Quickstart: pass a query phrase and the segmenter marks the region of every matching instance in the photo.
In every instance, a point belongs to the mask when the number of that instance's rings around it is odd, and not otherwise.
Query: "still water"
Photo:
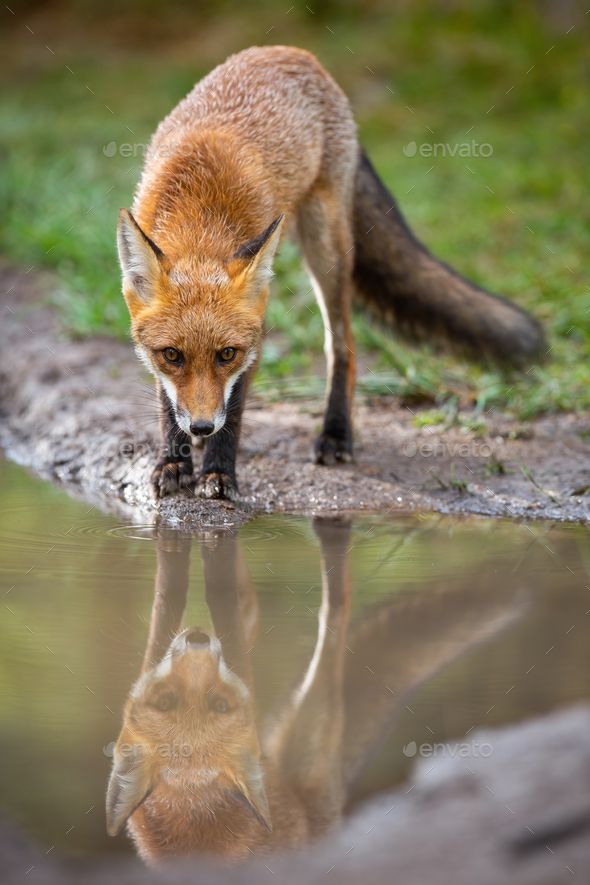
[[[474,742],[476,730],[518,721],[590,697],[590,548],[587,528],[424,516],[323,519],[260,517],[236,532],[209,532],[194,539],[158,526],[125,524],[0,461],[0,638],[0,812],[23,827],[43,850],[74,856],[134,851],[127,835],[106,835],[105,794],[126,700],[141,671],[147,675],[135,695],[173,677],[176,686],[146,712],[127,706],[127,723],[134,733],[142,729],[181,756],[187,734],[206,752],[207,771],[228,748],[229,732],[260,762],[263,757],[293,778],[312,779],[318,831],[330,820],[336,806],[352,807],[367,796],[406,781],[417,756],[429,755],[442,741]],[[227,662],[223,670],[230,697],[201,684],[212,657]],[[249,785],[248,805],[262,827],[269,799],[256,794],[255,777]],[[200,692],[206,692],[208,716],[221,715],[226,725],[202,727]],[[173,635],[188,626],[201,628],[181,636],[183,655],[165,656]],[[179,694],[193,691],[193,702],[182,720]],[[153,667],[163,658],[167,661],[154,678]],[[238,718],[233,707],[247,696]]]

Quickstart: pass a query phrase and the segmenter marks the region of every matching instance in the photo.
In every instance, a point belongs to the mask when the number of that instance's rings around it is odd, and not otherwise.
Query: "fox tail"
[[[539,323],[525,311],[501,297],[490,293],[467,280],[451,268],[434,257],[409,229],[394,199],[379,178],[365,152],[360,157],[355,183],[354,216],[355,259],[354,274],[356,300],[381,321],[413,339],[438,340],[475,358],[522,366],[540,357],[545,345],[544,333]]]

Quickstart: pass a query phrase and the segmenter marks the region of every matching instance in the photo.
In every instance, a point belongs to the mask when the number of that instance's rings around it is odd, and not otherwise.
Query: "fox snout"
[[[207,437],[212,435],[215,431],[215,424],[208,421],[199,420],[191,422],[190,427],[191,434],[198,437]]]
[[[210,636],[199,628],[189,628],[187,633],[185,631],[184,639],[186,646],[206,647],[210,645]]]
[[[195,407],[191,408],[191,404],[186,402],[185,398],[180,397],[175,390],[174,402],[174,411],[178,425],[185,433],[201,438],[207,438],[216,433],[224,427],[226,420],[226,413],[225,402],[215,403],[213,408],[203,408],[201,403]],[[170,392],[167,387],[168,396],[171,400]]]
[[[218,638],[207,633],[199,627],[189,627],[180,632],[171,643],[168,653],[171,661],[171,669],[177,669],[186,681],[187,686],[193,684],[194,690],[202,678],[209,679],[214,678],[218,673],[222,659],[222,653],[221,644]]]
[[[219,660],[221,653],[221,646],[218,638],[207,633],[199,627],[188,627],[177,634],[171,644],[170,651],[174,657],[187,653],[196,651],[209,653],[214,660]]]

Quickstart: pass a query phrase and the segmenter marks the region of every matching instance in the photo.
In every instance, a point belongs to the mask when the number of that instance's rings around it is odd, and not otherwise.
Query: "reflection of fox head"
[[[218,640],[193,627],[177,634],[160,664],[142,674],[130,692],[124,712],[124,724],[116,744],[106,803],[107,828],[110,835],[118,834],[129,818],[130,830],[147,860],[169,852],[180,853],[189,849],[186,827],[196,827],[190,814],[208,816],[213,808],[239,806],[247,809],[270,830],[269,810],[264,786],[257,733],[249,690],[243,681],[225,665]]]
[[[132,320],[132,333],[138,353],[162,384],[174,408],[178,424],[184,432],[206,437],[220,430],[224,425],[232,391],[238,379],[259,357],[272,263],[279,240],[282,221],[281,215],[259,236],[245,244],[227,261],[212,261],[202,256],[167,256],[141,229],[129,211],[121,210],[118,228],[118,251],[123,274],[123,290]]]

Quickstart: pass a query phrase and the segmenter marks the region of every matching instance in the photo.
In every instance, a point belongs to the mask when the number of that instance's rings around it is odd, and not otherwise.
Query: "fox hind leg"
[[[318,188],[308,197],[298,211],[298,232],[304,258],[324,322],[326,360],[327,364],[327,402],[322,431],[315,444],[315,458],[317,463],[332,464],[351,460],[353,451],[351,419],[351,406],[355,381],[355,352],[351,326],[353,250],[353,239],[348,200],[325,187]]]

